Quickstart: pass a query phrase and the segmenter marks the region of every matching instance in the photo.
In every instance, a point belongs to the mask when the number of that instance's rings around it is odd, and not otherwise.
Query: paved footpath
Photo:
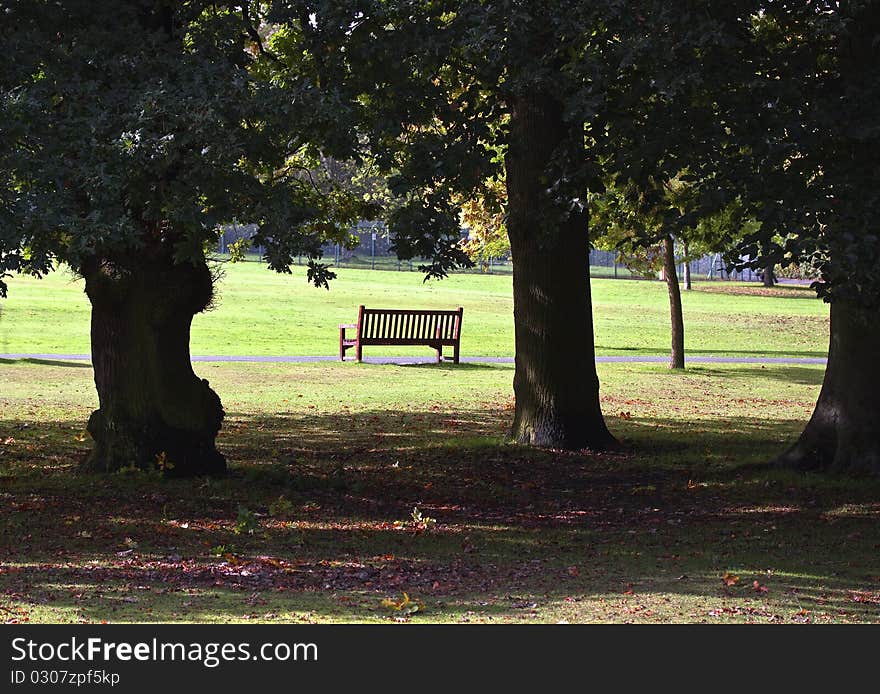
[[[827,359],[812,357],[724,356],[686,355],[686,362],[693,363],[737,364],[825,364]],[[234,362],[289,363],[329,362],[338,361],[338,357],[332,356],[192,356],[192,362]],[[86,361],[90,361],[90,355],[84,354],[12,353],[0,354],[0,360]],[[596,356],[596,363],[666,363],[669,359],[669,355],[618,355],[616,356]],[[432,357],[365,357],[363,362],[377,364],[397,364],[406,365],[435,363]],[[461,357],[462,363],[474,363],[503,364],[514,363],[513,357]],[[346,361],[354,361],[351,357]]]

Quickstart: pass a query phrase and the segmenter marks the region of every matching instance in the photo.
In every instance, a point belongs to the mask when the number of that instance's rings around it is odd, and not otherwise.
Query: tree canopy
[[[880,78],[875,67],[880,56],[880,7],[877,2],[768,3],[755,22],[756,55],[751,117],[738,128],[738,138],[746,144],[743,151],[744,170],[752,174],[738,177],[762,227],[744,241],[744,252],[785,264],[808,262],[821,279],[817,286],[820,296],[875,310],[880,300],[880,245],[876,222],[880,205],[878,142],[880,136]]]
[[[320,151],[348,155],[352,145],[340,131],[323,95],[308,80],[277,80],[265,67],[273,61],[265,48],[260,3],[179,2],[21,2],[5,0],[0,6],[4,19],[0,37],[5,54],[16,56],[0,67],[2,138],[0,194],[0,270],[44,274],[59,259],[77,270],[96,257],[122,268],[136,264],[146,248],[158,242],[171,248],[176,262],[200,261],[219,224],[239,219],[259,224],[259,239],[273,268],[284,271],[298,254],[310,256],[312,280],[323,284],[329,275],[319,260],[321,243],[339,236],[363,213],[358,200],[313,185],[306,172]]]

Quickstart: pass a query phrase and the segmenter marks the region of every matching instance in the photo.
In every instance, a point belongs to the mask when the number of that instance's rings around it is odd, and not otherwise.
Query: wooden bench
[[[362,350],[364,346],[427,346],[436,349],[438,363],[443,359],[442,351],[444,346],[453,346],[453,363],[459,363],[461,326],[463,311],[462,306],[455,310],[367,309],[362,304],[359,308],[357,324],[340,324],[339,347],[339,359],[345,361],[345,351],[354,346],[357,362],[362,361]],[[355,331],[353,336],[347,337],[345,332],[350,329]]]

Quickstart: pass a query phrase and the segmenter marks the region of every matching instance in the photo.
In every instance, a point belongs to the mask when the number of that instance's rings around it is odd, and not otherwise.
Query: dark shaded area
[[[773,357],[791,357],[826,358],[828,352],[788,350],[762,350],[759,354],[753,350],[710,350],[699,348],[690,348],[694,357],[715,355],[724,356],[739,355],[752,358]],[[636,353],[640,356],[656,356],[659,348],[643,347],[625,347],[610,345],[597,345],[596,349],[599,356],[604,356],[601,352],[619,352],[623,351]]]
[[[472,362],[461,362],[457,364],[446,362],[438,363],[425,362],[421,363],[409,363],[381,364],[373,364],[374,366],[387,368],[388,366],[392,366],[409,369],[432,369],[455,372],[460,371],[484,371],[498,368],[498,363],[484,362],[486,363]]]
[[[785,383],[814,386],[821,386],[824,375],[824,370],[819,364],[813,367],[805,366],[786,365],[782,368],[764,369],[758,364],[748,364],[748,366],[761,371],[761,378],[764,378]],[[732,378],[741,378],[749,373],[740,368],[734,368],[707,363],[693,363],[688,367],[692,372],[707,375],[721,379]]]
[[[386,614],[380,599],[407,591],[448,620],[476,618],[539,619],[548,603],[588,601],[601,594],[612,619],[652,619],[635,609],[640,597],[662,594],[729,602],[731,618],[773,621],[820,618],[822,614],[859,621],[880,619],[876,576],[880,575],[875,529],[880,513],[880,482],[772,470],[765,464],[803,424],[732,417],[691,424],[670,417],[615,420],[614,430],[627,449],[618,454],[549,451],[502,443],[512,413],[504,408],[367,412],[257,418],[231,413],[217,443],[233,463],[226,479],[176,480],[141,472],[98,476],[71,472],[88,445],[71,440],[75,422],[45,422],[20,430],[13,421],[0,421],[0,432],[14,432],[17,444],[0,447],[0,482],[5,508],[0,536],[0,594],[5,603],[72,607],[84,619],[155,621],[208,618],[221,612],[261,619],[292,611],[365,620]],[[236,532],[244,509],[253,514],[254,532]],[[437,524],[419,530],[411,516],[414,507]],[[720,578],[730,571],[742,579],[727,587]],[[803,615],[784,611],[796,595]],[[770,591],[766,595],[751,587],[756,580]],[[692,619],[714,619],[708,608]]]
[[[781,283],[777,280],[775,285],[771,287],[760,285],[745,287],[728,287],[719,282],[703,282],[695,283],[695,289],[706,293],[723,294],[738,296],[770,296],[774,298],[810,300],[814,301],[818,299],[816,292],[809,284],[805,285],[790,284],[784,281]]]

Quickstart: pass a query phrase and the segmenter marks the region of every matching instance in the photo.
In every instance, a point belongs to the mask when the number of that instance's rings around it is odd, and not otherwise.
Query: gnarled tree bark
[[[778,464],[803,470],[819,470],[880,473],[880,369],[876,363],[880,352],[880,324],[876,313],[837,301],[831,304],[831,334],[828,361],[822,388],[813,414],[797,443],[776,460]]]
[[[159,249],[123,267],[97,260],[82,269],[86,282],[86,292],[92,304],[91,337],[94,372],[100,407],[92,413],[87,426],[95,445],[82,466],[89,471],[110,472],[129,467],[162,470],[171,475],[215,474],[225,471],[225,459],[214,445],[224,414],[219,398],[206,381],[194,375],[189,354],[190,327],[193,316],[207,307],[213,295],[213,278],[205,262],[174,264],[169,251]]]
[[[617,445],[604,422],[599,403],[599,383],[596,371],[589,271],[588,220],[586,212],[578,210],[561,212],[550,197],[552,161],[566,146],[583,149],[583,133],[564,122],[561,105],[548,94],[519,95],[511,104],[511,139],[505,162],[509,203],[507,228],[512,252],[516,362],[514,379],[515,413],[511,436],[517,441],[537,446],[573,450],[586,449],[601,450]]]

